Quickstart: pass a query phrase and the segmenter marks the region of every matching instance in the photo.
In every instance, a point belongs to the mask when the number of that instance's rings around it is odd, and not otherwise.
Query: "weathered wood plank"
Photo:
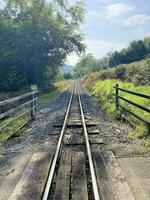
[[[9,197],[11,193],[15,187],[28,163],[29,162],[32,155],[32,153],[9,153],[11,154],[3,155],[1,156],[0,163],[0,200],[7,200]]]
[[[99,150],[94,150],[92,156],[93,154],[93,158],[95,169],[97,180],[99,192],[101,199],[106,200],[119,200],[119,199],[115,193],[115,191],[110,179],[109,178],[108,174],[103,162],[102,157],[102,156]]]
[[[117,161],[121,167],[122,170],[129,184],[133,194],[134,195],[136,200],[150,200],[150,175],[149,171],[150,167],[150,157],[137,155],[139,156],[133,156],[132,154],[132,157],[126,157],[118,158]]]
[[[38,91],[34,91],[36,92],[32,92],[21,95],[10,99],[5,100],[0,102],[0,106],[10,103],[15,102],[13,101],[17,101],[24,98],[32,95],[38,93]]]
[[[69,200],[70,190],[70,183],[71,167],[72,163],[71,158],[71,152],[69,151],[67,152],[63,152],[62,155],[60,163],[60,167],[58,171],[58,174],[56,180],[56,186],[54,194],[54,199],[57,200]]]
[[[88,200],[88,193],[87,189],[86,174],[85,161],[85,157],[84,152],[74,152],[73,163],[73,170],[72,168],[73,177],[72,194],[72,199],[75,200]]]
[[[111,179],[113,184],[115,188],[116,193],[119,199],[120,200],[135,200],[135,199],[131,191],[126,179],[123,174],[121,169],[113,153],[111,152],[106,152],[102,154],[102,158],[105,166]]]
[[[102,138],[90,138],[90,143],[93,144],[104,144],[104,142]]]
[[[18,106],[14,108],[13,108],[10,110],[4,113],[0,114],[0,119],[3,119],[5,117],[11,116],[16,113],[19,109],[25,107],[29,105],[37,100],[37,97],[33,99]]]
[[[26,199],[35,200],[39,200],[41,199],[44,188],[48,173],[50,165],[51,165],[52,156],[53,155],[48,152],[41,152],[37,153],[34,153],[30,161],[24,171],[20,179],[10,197],[9,200],[28,200]]]
[[[99,130],[97,129],[91,128],[93,129],[89,128],[91,129],[88,129],[88,134],[92,134],[90,135],[95,134],[99,134]]]

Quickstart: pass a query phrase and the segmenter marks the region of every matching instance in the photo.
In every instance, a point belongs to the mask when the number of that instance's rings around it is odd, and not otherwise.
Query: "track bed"
[[[137,199],[136,195],[131,190],[132,188],[126,178],[128,172],[124,170],[121,160],[116,159],[112,151],[107,151],[102,148],[105,143],[104,138],[100,135],[97,123],[88,112],[87,115],[87,105],[80,105],[79,97],[82,102],[82,97],[80,97],[80,86],[78,82],[70,88],[71,94],[70,104],[66,111],[66,116],[61,120],[57,121],[52,125],[57,129],[56,134],[52,135],[56,137],[56,144],[50,146],[47,151],[43,150],[31,152],[12,152],[7,154],[1,155],[0,186],[0,200],[18,200],[22,199],[25,200],[31,199],[36,200],[41,199],[45,200],[47,199],[66,200],[92,200],[96,199],[109,200],[132,200]],[[82,106],[84,116],[82,116],[81,107]],[[145,195],[149,195],[148,191]]]

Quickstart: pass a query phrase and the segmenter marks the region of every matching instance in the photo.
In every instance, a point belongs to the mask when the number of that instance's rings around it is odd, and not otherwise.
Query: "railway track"
[[[75,115],[79,115],[75,118],[73,119],[79,120],[76,122],[81,123],[81,127],[79,128],[83,129],[84,139],[86,148],[84,150],[86,155],[85,156],[85,160],[87,156],[90,173],[90,179],[92,180],[87,180],[92,182],[92,191],[86,192],[91,195],[92,193],[92,199],[98,200],[100,199],[99,194],[97,183],[94,166],[91,150],[90,141],[89,143],[89,138],[87,130],[85,116],[84,117],[83,107],[80,94],[79,87],[79,83],[77,82],[73,85],[71,94],[66,113],[61,132],[58,142],[56,150],[51,166],[48,177],[47,181],[43,195],[43,200],[48,200],[49,198],[50,192],[52,187],[54,176],[56,172],[56,166],[59,159],[61,159],[61,153],[63,146],[63,140],[65,133],[65,132],[67,129],[67,123],[69,119]],[[71,106],[74,105],[76,106],[76,111],[72,113],[71,112]],[[69,196],[71,192],[72,191],[69,191]],[[84,194],[81,194],[81,196],[84,196]],[[70,185],[73,184],[72,182]]]
[[[50,149],[34,152],[14,152],[3,157],[2,164],[3,162],[0,178],[0,200],[17,200],[21,199],[26,200],[72,200],[120,200],[134,200],[133,195],[113,153],[111,152],[105,152],[100,149],[100,145],[105,145],[97,127],[97,123],[93,120],[91,115],[88,111],[88,106],[90,106],[90,101],[87,105],[84,97],[86,98],[78,81],[76,81],[70,88],[68,91],[70,98],[68,98],[68,104],[64,118],[54,123],[54,130],[56,127],[58,134],[53,136],[58,141],[54,143],[50,141]],[[49,134],[48,139],[52,140],[52,134]]]

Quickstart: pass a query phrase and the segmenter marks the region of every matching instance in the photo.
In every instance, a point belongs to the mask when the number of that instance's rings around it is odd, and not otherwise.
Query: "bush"
[[[132,82],[139,85],[145,85],[150,84],[150,56],[149,58],[145,58],[145,59],[141,61],[128,64],[123,64],[111,69],[103,70],[104,71],[94,73],[88,76],[89,77],[93,76],[98,78],[97,79],[97,80],[99,79],[103,80],[110,79],[117,79],[128,82]],[[95,75],[96,73],[96,77]]]

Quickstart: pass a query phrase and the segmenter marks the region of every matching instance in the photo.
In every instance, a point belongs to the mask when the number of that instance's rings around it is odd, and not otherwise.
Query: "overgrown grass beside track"
[[[59,98],[59,97],[61,93],[71,82],[70,80],[63,80],[65,81],[60,81],[56,83],[55,84],[55,90],[47,93],[45,93],[39,96],[37,103],[39,104],[46,103],[54,101]],[[11,124],[7,128],[0,131],[0,142],[7,140],[7,138],[11,136],[17,129],[18,128],[27,121],[28,121],[30,117],[30,112],[29,114],[20,118],[16,121]],[[0,121],[0,127],[14,119],[17,116],[22,113],[27,109],[25,108],[23,108],[14,115],[4,120]],[[24,135],[26,132],[26,128],[23,128],[18,132],[18,136]],[[6,96],[6,99],[10,98],[8,93],[3,93],[3,98],[1,100],[3,99],[4,100]],[[15,95],[11,94],[13,96],[17,96],[16,92]],[[18,92],[18,96],[20,93],[21,92]],[[1,148],[0,150],[1,152]]]
[[[11,136],[18,128],[30,119],[30,112],[29,114],[20,118],[14,122],[12,123],[4,129],[1,131],[0,132],[0,142],[7,140],[7,138]],[[24,109],[22,109],[22,110],[18,112],[14,115],[13,116],[6,119],[0,122],[0,127],[14,119],[14,118],[20,114],[24,111],[26,110]],[[21,135],[25,133],[26,128],[24,128],[19,131],[19,135]]]
[[[106,80],[97,80],[97,76],[90,76],[89,78],[84,80],[84,85],[91,93],[94,97],[98,98],[101,108],[110,116],[114,118],[120,119],[120,116],[123,115],[133,124],[135,125],[135,129],[130,133],[128,133],[134,137],[142,138],[145,137],[145,138],[149,136],[149,128],[140,121],[133,116],[122,110],[119,112],[117,112],[115,106],[113,102],[114,98],[113,94],[115,91],[112,87],[116,85],[114,84],[119,84],[120,87],[129,90],[140,93],[146,94],[150,94],[150,86],[148,85],[143,86],[139,86],[133,83],[123,82],[119,80],[112,79]],[[126,93],[119,91],[120,92],[120,96],[122,96],[127,99],[132,100],[132,101],[145,107],[150,107],[150,100],[139,97]],[[121,106],[122,105],[131,111],[135,113],[143,118],[148,121],[150,121],[150,114],[140,109],[128,104],[120,99]]]
[[[72,80],[63,80],[59,81],[55,83],[55,90],[47,93],[45,93],[41,95],[39,96],[41,97],[39,97],[37,102],[40,103],[48,103],[50,101],[54,101],[59,98],[60,95],[63,90],[64,90],[70,85],[71,81]]]

